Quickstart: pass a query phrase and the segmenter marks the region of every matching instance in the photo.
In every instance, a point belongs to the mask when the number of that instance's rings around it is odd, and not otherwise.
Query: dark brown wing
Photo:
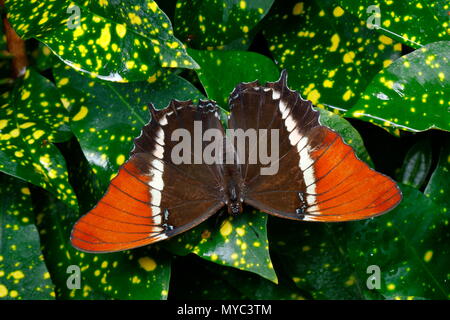
[[[341,221],[362,219],[381,214],[395,207],[401,199],[401,194],[395,183],[389,178],[371,169],[357,158],[352,148],[346,144],[336,132],[320,124],[318,112],[313,109],[310,101],[303,100],[298,93],[289,89],[286,84],[287,76],[284,71],[279,81],[261,86],[256,82],[238,85],[230,97],[231,115],[228,126],[233,129],[268,129],[268,136],[273,129],[279,129],[279,140],[267,138],[269,151],[275,142],[279,142],[278,166],[278,171],[274,174],[262,174],[261,168],[266,167],[260,161],[256,164],[249,164],[252,153],[259,152],[256,147],[249,146],[246,150],[246,164],[240,165],[245,192],[244,197],[245,202],[261,210],[274,215],[291,219],[317,221]]]
[[[202,101],[198,107],[189,102],[172,101],[166,109],[158,111],[151,107],[152,119],[143,129],[140,136],[135,139],[135,146],[128,161],[121,167],[118,174],[112,181],[105,195],[94,208],[80,219],[74,227],[71,238],[73,246],[81,250],[91,252],[109,252],[129,249],[145,245],[168,238],[185,231],[201,223],[222,207],[221,190],[223,186],[222,169],[220,165],[214,164],[208,165],[203,162],[196,164],[193,155],[201,156],[201,152],[194,152],[194,139],[189,140],[191,162],[179,163],[179,156],[171,153],[182,138],[172,141],[175,131],[188,133],[191,137],[196,129],[195,122],[202,127],[200,134],[207,129],[213,128],[223,133],[223,128],[218,117],[216,106],[212,101]],[[205,148],[206,143],[199,146],[202,152]]]

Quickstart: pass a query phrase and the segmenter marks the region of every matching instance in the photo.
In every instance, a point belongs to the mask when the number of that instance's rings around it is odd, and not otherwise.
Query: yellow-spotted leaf
[[[221,48],[237,40],[242,45],[249,43],[249,33],[268,12],[275,0],[197,0],[193,1],[179,0],[176,4],[174,23],[175,34],[182,40],[187,42],[194,48],[198,49],[217,48]],[[235,42],[234,46],[239,45]]]
[[[338,6],[335,0],[306,1],[290,0],[276,2],[268,19],[263,31],[268,41],[269,48],[278,64],[289,71],[289,82],[292,88],[297,90],[306,98],[315,104],[338,110],[344,111],[355,103],[372,78],[380,70],[399,57],[402,47],[400,43],[396,43],[391,39],[361,25],[359,19]]]
[[[259,80],[260,84],[269,81],[275,81],[280,77],[280,72],[275,63],[270,59],[258,53],[241,51],[213,51],[189,49],[189,54],[198,62],[201,67],[196,70],[198,76],[209,98],[216,101],[222,108],[228,108],[228,99],[230,94],[238,83]]]
[[[448,211],[440,210],[446,202],[435,202],[413,187],[400,185],[403,195],[403,201],[391,213],[375,218],[346,224],[344,232],[336,237],[337,241],[347,247],[346,256],[352,263],[355,269],[355,273],[362,279],[366,279],[371,275],[379,276],[379,287],[370,289],[364,280],[361,287],[362,292],[376,292],[382,295],[384,299],[450,299],[450,289],[448,263],[450,256],[450,249],[448,245],[450,239]],[[371,279],[368,283],[375,284]]]
[[[450,289],[447,262],[450,257],[448,243],[450,239],[448,212],[439,209],[445,207],[445,200],[437,204],[418,190],[408,186],[400,185],[403,195],[403,201],[391,212],[376,218],[336,224],[297,224],[274,218],[269,226],[271,231],[270,244],[274,258],[283,262],[283,268],[290,275],[297,286],[310,292],[315,299],[449,299]],[[436,181],[442,182],[446,177],[441,170],[437,170]],[[433,191],[449,188],[433,185]]]
[[[430,139],[422,139],[411,147],[406,154],[404,162],[402,167],[398,175],[397,180],[403,183],[403,184],[411,186],[419,190],[423,184],[428,176],[432,165],[432,144]]]
[[[160,68],[197,68],[196,63],[187,54],[182,44],[174,37],[170,21],[153,0],[123,1],[110,0],[92,1],[45,0],[38,1],[5,0],[9,20],[19,35],[25,38],[35,38],[46,44],[63,62],[78,70],[90,73],[92,76],[111,81],[119,81],[144,80],[156,77]]]
[[[50,69],[56,64],[60,61],[59,60],[55,54],[51,51],[51,49],[42,43],[39,43],[38,47],[33,51],[31,55],[33,58],[36,68],[40,71],[42,71]]]
[[[23,300],[37,299],[41,300],[54,299],[55,295],[53,285],[41,252],[39,235],[34,223],[34,218],[30,194],[30,190],[27,184],[7,175],[0,173],[0,285],[0,299]]]
[[[178,300],[184,299],[191,300],[199,300],[203,299],[212,300],[240,300],[244,299],[249,300],[302,300],[309,297],[302,292],[288,279],[284,278],[280,278],[280,283],[276,284],[268,280],[248,272],[242,272],[236,269],[203,262],[203,261],[194,256],[190,255],[182,258],[177,258],[173,265],[172,281],[175,285],[171,288],[170,294],[173,299]],[[252,310],[255,312],[257,307],[262,314],[262,306],[256,307]],[[186,265],[190,266],[189,272],[186,272]]]
[[[270,237],[270,246],[274,260],[281,261],[280,267],[290,278],[297,287],[309,293],[313,299],[323,299],[344,300],[381,298],[376,292],[363,289],[368,276],[356,274],[348,255],[344,242],[337,239],[341,234],[345,234],[344,223],[323,224],[311,223],[298,223],[281,219],[274,218],[269,221]]]
[[[192,230],[173,239],[168,241],[165,245],[170,251],[180,255],[184,255],[192,252],[205,259],[226,266],[230,266],[242,270],[250,271],[276,283],[278,281],[277,276],[273,268],[268,249],[267,231],[266,227],[267,219],[267,214],[259,212],[247,210],[244,214],[234,218],[228,218],[221,221],[213,218]]]
[[[450,40],[450,28],[449,19],[450,3],[446,0],[436,0],[432,1],[420,0],[405,0],[401,1],[383,0],[375,0],[352,1],[338,0],[342,7],[358,17],[363,23],[383,34],[414,48],[418,48],[422,46],[433,42],[445,40]]]
[[[5,84],[9,85],[14,81],[11,79],[12,71],[11,58],[12,58],[11,54],[8,52],[7,47],[7,42],[3,24],[0,27],[0,85],[5,85]]]
[[[437,166],[433,172],[427,185],[424,192],[426,196],[439,206],[441,212],[448,215],[450,211],[450,197],[448,196],[450,193],[450,137],[446,136],[448,137],[443,141],[440,152],[439,160]]]
[[[410,131],[422,131],[435,128],[450,131],[450,41],[443,41],[427,45],[397,60],[377,75],[366,89],[360,100],[345,115],[350,117],[359,118],[390,129],[398,129]]]
[[[66,141],[71,135],[68,120],[67,110],[64,108],[57,90],[51,82],[30,68],[26,73],[24,79],[17,82],[13,92],[6,92],[1,96],[0,119],[0,171],[12,175],[41,187],[55,194],[60,199],[72,207],[77,207],[77,201],[74,193],[68,181],[68,175],[65,162],[57,147],[52,143]]]

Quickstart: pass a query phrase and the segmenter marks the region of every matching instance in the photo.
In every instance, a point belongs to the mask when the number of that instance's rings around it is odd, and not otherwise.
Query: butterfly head
[[[242,203],[241,202],[238,202],[234,203],[230,203],[228,206],[228,213],[233,216],[236,216],[240,214],[243,210]]]

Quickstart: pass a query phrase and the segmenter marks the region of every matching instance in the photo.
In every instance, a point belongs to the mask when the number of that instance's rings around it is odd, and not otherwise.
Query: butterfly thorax
[[[224,178],[225,186],[225,194],[224,201],[228,208],[228,214],[235,216],[243,212],[243,192],[242,178],[240,174],[235,165],[226,165],[225,168],[225,174]]]

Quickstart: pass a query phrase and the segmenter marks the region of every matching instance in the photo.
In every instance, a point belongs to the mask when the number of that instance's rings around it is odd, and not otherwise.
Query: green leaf
[[[252,273],[240,271],[234,268],[224,267],[204,261],[193,255],[183,257],[177,257],[174,262],[173,267],[173,276],[172,280],[174,285],[171,288],[169,299],[173,299],[177,300],[184,299],[228,300],[253,299],[275,300],[286,299],[305,299],[305,293],[298,289],[290,279],[280,278],[280,284],[275,284]],[[189,271],[186,270],[188,265]]]
[[[363,27],[358,19],[338,6],[335,0],[328,0],[301,2],[290,0],[276,3],[263,31],[269,43],[269,48],[281,68],[286,68],[289,72],[289,81],[292,88],[297,90],[315,105],[321,104],[326,107],[344,111],[354,104],[371,79],[383,66],[387,65],[400,56],[401,44],[397,44],[385,36],[380,37],[376,32]]]
[[[56,55],[45,45],[43,43],[39,43],[39,45],[37,49],[32,53],[35,59],[36,68],[40,71],[42,71],[53,68],[53,66],[57,64],[59,61]]]
[[[0,293],[0,299],[37,299],[41,300],[45,299],[54,299],[55,295],[54,288],[40,249],[40,241],[38,232],[34,224],[34,218],[30,195],[30,191],[27,184],[4,174],[0,173]]]
[[[450,42],[437,42],[426,46],[400,58],[378,74],[367,88],[359,101],[347,112],[346,116],[362,119],[379,125],[411,131],[422,131],[434,128],[450,131],[450,114],[448,110],[450,103],[448,97],[450,93]]]
[[[177,237],[169,241],[166,246],[170,251],[183,255],[192,252],[205,259],[226,266],[230,266],[242,270],[250,271],[259,275],[262,277],[277,283],[277,277],[272,265],[268,249],[267,230],[266,231],[267,214],[248,210],[235,218],[229,217],[219,226],[213,218],[192,230]]]
[[[72,247],[70,243],[70,232],[77,218],[78,214],[60,202],[49,196],[37,193],[35,203],[38,220],[38,225],[43,241],[43,252],[56,287],[57,298],[70,299],[167,299],[170,275],[170,262],[167,256],[155,249],[144,248],[116,253],[104,254],[93,254],[80,252]],[[87,162],[83,157],[80,150],[73,145],[66,146],[71,152],[72,162],[70,166],[71,180],[83,206],[92,206],[102,193],[96,182],[97,177],[93,175]],[[66,284],[69,275],[66,270],[70,266],[76,266],[80,268],[81,274],[81,289],[69,289]]]
[[[11,62],[12,56],[7,50],[7,41],[3,23],[0,27],[0,84],[2,87],[0,93],[2,93],[5,91],[3,87],[5,84],[10,85],[14,81],[11,77],[13,73],[12,72],[12,66]]]
[[[329,127],[333,129],[341,135],[346,143],[350,145],[354,149],[356,154],[359,158],[367,163],[372,167],[374,167],[370,156],[364,146],[364,143],[358,131],[346,120],[342,117],[338,115],[327,110],[318,108],[320,112],[320,120],[321,124]]]
[[[337,299],[448,299],[450,292],[447,263],[450,256],[450,250],[447,244],[450,238],[448,214],[441,213],[434,203],[419,191],[407,186],[402,186],[403,202],[391,212],[382,216],[360,221],[331,224],[302,223],[297,225],[277,219],[274,223],[275,232],[271,233],[270,246],[280,260],[285,262],[283,267],[300,288],[307,290],[316,298]],[[380,267],[380,289],[368,289],[366,280],[374,273],[368,271],[370,266]]]
[[[450,209],[450,183],[449,185],[450,177],[450,139],[448,136],[442,145],[439,160],[436,168],[432,174],[430,179],[426,187],[424,192],[426,196],[430,197],[433,202],[437,204],[443,213],[448,213]]]
[[[370,293],[365,295],[361,290],[367,276],[360,277],[356,275],[349,259],[344,242],[338,240],[339,235],[343,233],[344,223],[335,223],[331,224],[321,223],[309,223],[290,221],[277,218],[272,218],[269,225],[270,232],[270,248],[277,260],[282,261],[281,269],[286,273],[299,288],[305,290],[315,299],[364,299],[371,298]]]
[[[399,179],[402,183],[413,187],[419,189],[425,181],[431,168],[432,156],[432,149],[429,140],[424,139],[412,146],[406,155],[405,160],[403,166],[399,175]]]
[[[115,0],[89,1],[48,0],[42,1],[38,5],[34,2],[15,0],[7,0],[8,18],[19,35],[25,38],[36,38],[44,43],[65,63],[78,70],[90,73],[92,76],[111,81],[125,81],[154,79],[162,74],[159,68],[197,68],[196,63],[187,55],[183,45],[174,37],[170,21],[153,0],[133,0],[119,1]],[[79,17],[75,10],[79,9]]]
[[[377,291],[387,299],[450,299],[450,287],[448,269],[448,262],[450,258],[450,249],[448,245],[450,238],[448,213],[442,212],[429,198],[414,188],[400,185],[403,193],[403,201],[398,207],[388,214],[372,219],[351,223],[346,231],[352,237],[347,237],[348,256],[359,274],[367,276],[367,267],[371,265],[378,265],[381,271],[381,288]]]
[[[399,1],[395,1],[365,0],[356,2],[339,0],[342,7],[360,18],[362,23],[367,24],[377,24],[375,19],[377,10],[379,13],[379,26],[374,28],[379,32],[394,39],[414,48],[419,48],[423,45],[438,41],[446,40],[450,40],[450,30],[448,20],[448,12],[450,8],[448,1],[444,0],[430,1],[419,0]]]
[[[201,51],[190,49],[187,51],[199,64],[202,67],[196,71],[201,82],[209,98],[215,101],[224,108],[228,109],[228,98],[232,91],[238,83],[257,80],[261,83],[269,81],[275,81],[279,78],[280,73],[276,65],[268,58],[262,55],[252,52],[234,51]]]
[[[246,299],[267,300],[288,300],[286,299],[304,300],[305,298],[302,291],[297,288],[290,282],[285,281],[285,279],[281,279],[282,283],[278,284],[268,281],[251,273],[245,272],[239,272],[238,270],[230,268],[214,268],[211,266],[206,266],[209,271],[213,274],[214,278],[221,278],[230,286],[242,294]]]
[[[3,24],[0,28],[0,50],[2,53],[7,50],[7,41],[6,36],[4,30],[4,26]]]
[[[57,90],[51,82],[30,68],[26,73],[24,79],[17,82],[14,91],[5,93],[1,98],[0,117],[0,171],[7,173],[34,184],[54,193],[60,199],[72,207],[77,208],[77,201],[74,193],[68,181],[65,161],[57,148],[52,142],[60,142],[65,141],[72,136],[68,123],[68,115],[61,102]]]
[[[201,49],[220,47],[230,44],[233,40],[237,40],[243,44],[249,43],[249,33],[268,12],[271,7],[274,0],[259,0],[255,1],[235,0],[228,1],[202,0],[189,1],[185,0],[179,0],[176,5],[176,10],[174,19],[175,33],[179,38],[189,42],[194,48]]]
[[[190,255],[185,257],[176,257],[173,259],[171,280],[172,284],[169,294],[169,299],[178,300],[237,300],[246,298],[237,290],[232,287],[225,279],[210,271],[210,265],[214,265],[194,255]],[[217,265],[216,268],[224,268]],[[187,265],[190,268],[187,270]]]
[[[142,127],[148,122],[150,115],[147,107],[150,102],[158,108],[166,107],[171,99],[185,100],[202,98],[201,94],[189,82],[175,75],[167,75],[159,81],[153,83],[143,82],[136,82],[124,84],[99,81],[95,81],[83,76],[72,70],[60,67],[54,69],[54,76],[61,92],[70,106],[71,124],[72,129],[80,143],[86,157],[96,174],[100,177],[102,185],[105,190],[112,176],[126,159],[133,146],[133,139],[139,136]]]

